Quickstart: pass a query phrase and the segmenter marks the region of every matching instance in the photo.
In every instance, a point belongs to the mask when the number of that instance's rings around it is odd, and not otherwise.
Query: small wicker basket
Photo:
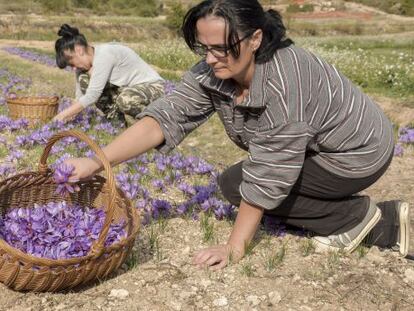
[[[10,118],[14,119],[25,118],[32,124],[38,121],[42,122],[46,122],[52,118],[57,114],[58,110],[58,103],[59,97],[55,96],[25,96],[21,97],[12,98],[10,97],[6,99],[9,110],[9,114]]]
[[[66,259],[51,259],[35,257],[16,249],[0,238],[0,281],[14,290],[43,292],[48,291],[58,291],[75,287],[97,279],[104,278],[120,267],[127,257],[132,248],[139,229],[139,214],[120,189],[116,188],[110,165],[99,146],[81,132],[70,130],[54,135],[47,144],[40,159],[39,171],[19,174],[0,182],[0,210],[3,214],[9,209],[21,207],[33,208],[34,204],[45,204],[49,202],[58,202],[64,200],[69,203],[94,208],[106,207],[106,217],[101,233],[86,256]],[[47,166],[46,161],[53,144],[60,139],[70,136],[76,137],[87,143],[103,163],[106,174],[106,179],[101,176],[94,176],[91,180],[79,183],[80,191],[70,194],[63,198],[55,192],[57,186],[54,181],[52,172]],[[125,220],[127,237],[109,246],[104,245],[111,223]]]

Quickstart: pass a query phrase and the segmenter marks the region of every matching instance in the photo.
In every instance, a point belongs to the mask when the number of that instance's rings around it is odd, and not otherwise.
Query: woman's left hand
[[[244,256],[242,256],[241,252],[234,250],[230,245],[226,244],[227,245],[219,245],[207,248],[199,251],[194,255],[193,260],[193,264],[199,267],[211,267],[212,270],[218,270],[223,268],[229,264],[229,262],[236,262],[240,260]]]

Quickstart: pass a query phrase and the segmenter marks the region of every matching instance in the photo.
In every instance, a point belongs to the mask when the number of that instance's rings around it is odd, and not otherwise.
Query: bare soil
[[[160,248],[156,254],[149,250],[149,230],[142,229],[134,250],[139,256],[137,266],[129,270],[125,267],[109,279],[85,288],[66,293],[20,293],[12,291],[1,285],[4,294],[0,296],[0,310],[214,310],[218,309],[227,310],[414,310],[414,264],[411,260],[398,257],[396,253],[374,247],[370,249],[361,249],[350,255],[313,253],[304,255],[307,238],[290,233],[283,237],[268,236],[259,231],[255,248],[240,262],[217,272],[196,268],[191,263],[192,253],[207,245],[202,242],[202,232],[198,221],[176,218],[168,220],[165,229],[160,231]],[[414,205],[414,186],[412,174],[413,152],[401,158],[395,158],[389,170],[375,185],[365,192],[377,201],[401,198]],[[232,226],[229,222],[212,220],[217,242],[225,242]],[[287,248],[284,257],[272,267],[269,263],[270,258],[279,252],[283,245]]]

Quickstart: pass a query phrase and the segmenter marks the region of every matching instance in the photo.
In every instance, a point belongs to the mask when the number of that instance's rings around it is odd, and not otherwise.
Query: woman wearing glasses
[[[160,152],[168,152],[178,145],[188,134],[217,112],[230,138],[240,147],[249,152],[246,159],[223,172],[219,178],[219,183],[224,196],[233,204],[239,207],[234,227],[227,243],[198,251],[193,260],[195,264],[219,269],[227,265],[229,257],[236,261],[244,255],[246,246],[251,242],[264,213],[280,217],[285,223],[315,232],[313,240],[318,249],[352,251],[364,240],[383,247],[393,247],[403,255],[407,255],[409,231],[409,205],[398,201],[376,204],[367,197],[353,195],[374,183],[387,170],[393,155],[393,136],[391,124],[379,107],[336,69],[315,55],[296,46],[285,35],[285,28],[279,14],[272,10],[266,12],[256,0],[206,0],[189,10],[183,24],[184,37],[189,48],[204,58],[186,73],[181,84],[173,94],[154,102],[139,116],[140,121],[123,133],[103,150],[112,163],[117,164],[156,147]],[[70,160],[75,165],[74,180],[90,176],[102,168],[97,158]]]
[[[116,43],[106,43],[93,46],[89,45],[84,35],[76,28],[63,24],[57,34],[61,37],[55,42],[56,62],[61,69],[69,66],[75,69],[76,79],[76,99],[71,106],[59,113],[53,120],[65,121],[72,118],[82,111],[85,107],[95,104],[100,111],[109,119],[119,118],[129,124],[133,123],[137,115],[152,101],[164,95],[164,81],[155,70],[146,63],[129,47]]]

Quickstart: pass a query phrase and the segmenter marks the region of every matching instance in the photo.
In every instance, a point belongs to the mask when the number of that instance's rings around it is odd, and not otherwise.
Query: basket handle
[[[44,175],[48,173],[47,159],[51,149],[54,144],[61,139],[67,137],[75,137],[88,144],[90,148],[94,151],[97,157],[103,164],[107,179],[105,184],[109,191],[109,203],[106,212],[106,217],[100,234],[97,240],[93,244],[89,254],[94,258],[99,257],[104,251],[104,245],[114,214],[114,209],[117,191],[116,192],[115,182],[110,163],[107,159],[102,150],[94,141],[85,134],[76,130],[67,130],[53,135],[47,143],[40,160],[39,167],[39,172]]]

